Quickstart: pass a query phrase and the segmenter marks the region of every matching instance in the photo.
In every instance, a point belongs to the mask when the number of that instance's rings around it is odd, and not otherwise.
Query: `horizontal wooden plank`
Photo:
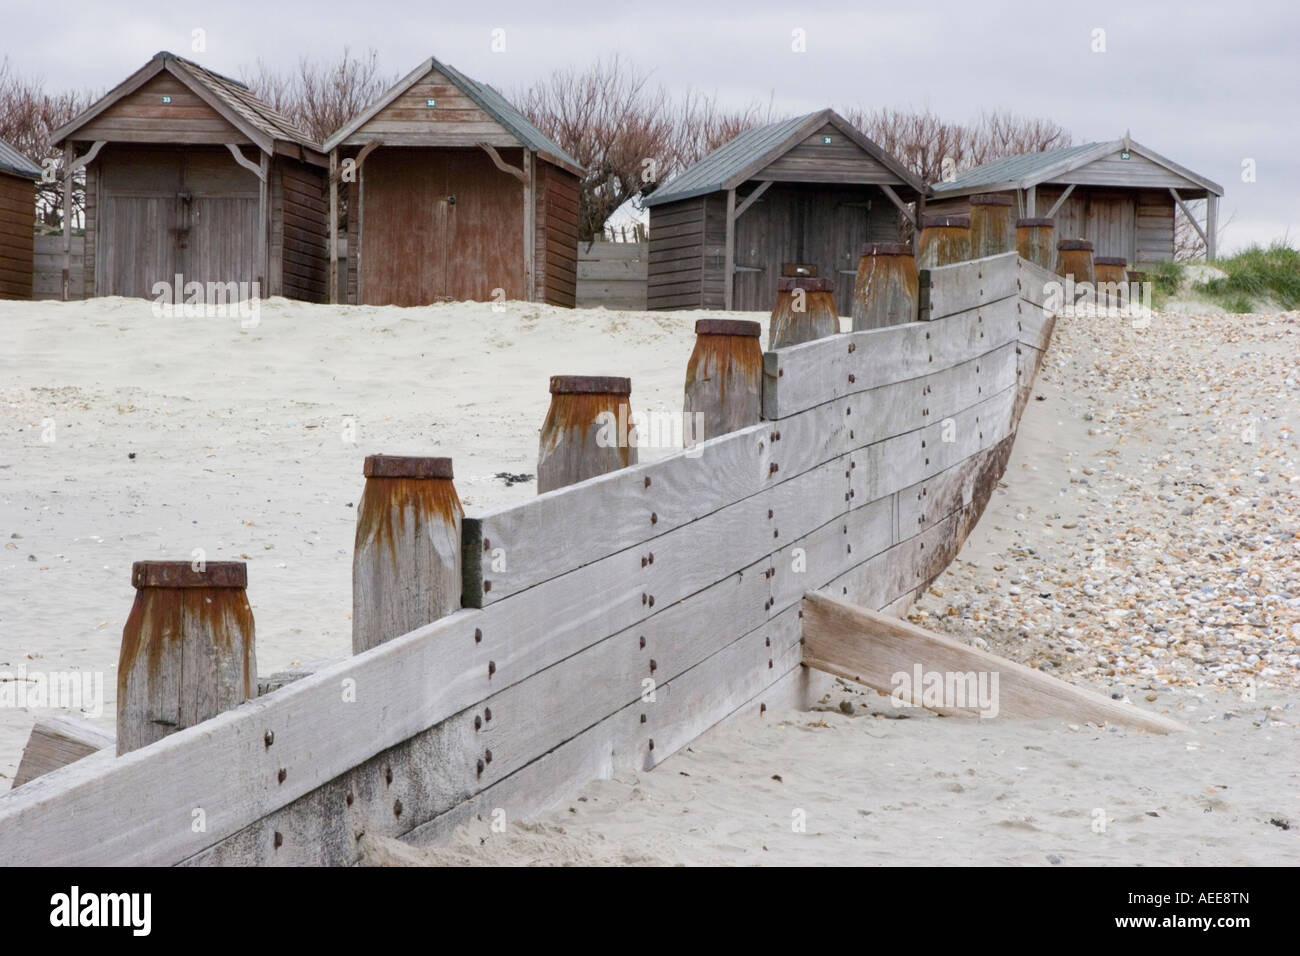
[[[932,320],[970,309],[972,306],[995,301],[1016,293],[1017,262],[1019,258],[1015,251],[998,255],[931,269],[920,269],[919,313],[922,320]]]
[[[764,354],[763,415],[768,420],[781,420],[826,400],[935,372],[962,363],[1013,341],[1016,335],[1018,298],[1012,296],[941,319],[942,327],[925,321],[833,336]]]
[[[941,676],[968,675],[974,684],[963,683],[961,697],[929,704],[929,708],[945,715],[1039,719],[1052,717],[1098,724],[1117,724],[1157,733],[1177,732],[1188,728],[1170,718],[1129,705],[1119,704],[1091,690],[1080,688],[1033,669],[912,624],[827,595],[812,593],[803,602],[803,629],[806,664],[863,684],[913,707],[922,704],[922,686],[903,692],[894,675],[935,672]]]

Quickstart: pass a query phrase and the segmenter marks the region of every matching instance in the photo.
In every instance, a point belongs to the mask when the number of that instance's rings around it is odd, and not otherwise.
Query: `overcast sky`
[[[738,103],[773,94],[779,111],[804,112],[827,106],[928,107],[947,119],[967,120],[990,108],[1047,116],[1071,130],[1077,142],[1119,138],[1123,133],[1223,186],[1224,251],[1289,235],[1300,242],[1300,5],[1293,0],[1193,0],[1164,4],[1099,0],[1059,7],[1051,1],[877,3],[846,0],[816,3],[613,2],[605,5],[553,2],[440,3],[387,0],[254,0],[134,2],[5,0],[1,50],[22,73],[41,75],[49,86],[110,88],[164,48],[236,77],[257,59],[290,68],[302,56],[333,57],[347,44],[355,52],[376,49],[385,73],[405,73],[430,54],[509,92],[554,69],[616,51],[651,69],[669,87],[692,85]],[[192,30],[205,30],[206,51],[192,52]],[[806,53],[792,52],[792,32],[805,30]],[[492,30],[504,30],[506,52],[492,52]],[[1255,160],[1256,182],[1243,182],[1242,163]],[[1094,52],[1099,30],[1104,31],[1104,52]]]

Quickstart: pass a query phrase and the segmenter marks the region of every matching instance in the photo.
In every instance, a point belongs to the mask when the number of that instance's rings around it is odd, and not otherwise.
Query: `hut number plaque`
[[[432,98],[426,98],[425,102],[426,108],[434,108],[436,105],[436,99]]]
[[[822,136],[822,141],[824,145],[832,145],[832,137],[828,135]]]
[[[1126,150],[1121,152],[1120,156],[1121,160],[1128,160],[1132,157],[1129,151]]]
[[[161,95],[161,104],[170,104],[172,101],[172,97],[169,95]]]

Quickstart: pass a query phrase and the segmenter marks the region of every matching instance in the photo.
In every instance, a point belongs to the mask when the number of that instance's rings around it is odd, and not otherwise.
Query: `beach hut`
[[[35,181],[41,177],[41,170],[6,142],[0,140],[0,299],[31,299],[33,291],[34,234],[35,220]]]
[[[576,285],[580,165],[533,125],[495,89],[430,57],[325,142],[331,165],[331,222],[337,223],[343,201],[347,203],[347,276],[332,299],[358,304],[417,306],[446,300],[529,300],[573,307]]]
[[[828,109],[743,132],[649,195],[649,309],[713,309],[770,311],[784,267],[796,264],[815,266],[819,277],[833,279],[836,306],[841,315],[849,315],[861,247],[868,241],[898,241],[901,217],[914,218],[910,203],[922,196],[923,184],[894,158],[832,110]]]
[[[1089,143],[1060,149],[1001,158],[963,172],[952,180],[935,184],[926,212],[958,214],[968,211],[971,194],[1006,193],[1015,198],[1018,216],[1054,218],[1057,238],[1092,240],[1096,256],[1124,257],[1129,264],[1173,259],[1175,209],[1181,207],[1207,246],[1208,258],[1214,258],[1219,198],[1224,194],[1220,185],[1179,165],[1125,136],[1115,141]],[[1206,199],[1206,214],[1203,226],[1188,210],[1187,201]]]
[[[86,179],[85,264],[86,294],[156,297],[155,282],[213,283],[258,283],[262,294],[324,302],[327,294],[326,157],[309,135],[237,82],[166,51],[158,55],[52,136],[64,150],[65,209],[70,201],[70,173],[84,167]]]

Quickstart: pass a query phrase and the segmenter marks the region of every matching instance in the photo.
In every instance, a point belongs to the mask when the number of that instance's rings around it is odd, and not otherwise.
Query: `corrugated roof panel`
[[[543,133],[493,87],[476,81],[450,66],[434,60],[435,64],[511,133],[531,150],[548,153],[581,169],[581,164]]]
[[[1040,152],[1022,154],[1001,158],[967,170],[957,175],[954,180],[934,184],[933,189],[936,194],[994,185],[1021,180],[1046,167],[1096,149],[1101,143],[1093,142],[1075,146]]]
[[[0,139],[0,170],[34,180],[41,178],[41,169],[16,149]]]
[[[787,139],[816,113],[811,113],[744,131],[709,154],[693,166],[678,175],[648,197],[645,205],[652,206],[714,192],[758,158]]]

